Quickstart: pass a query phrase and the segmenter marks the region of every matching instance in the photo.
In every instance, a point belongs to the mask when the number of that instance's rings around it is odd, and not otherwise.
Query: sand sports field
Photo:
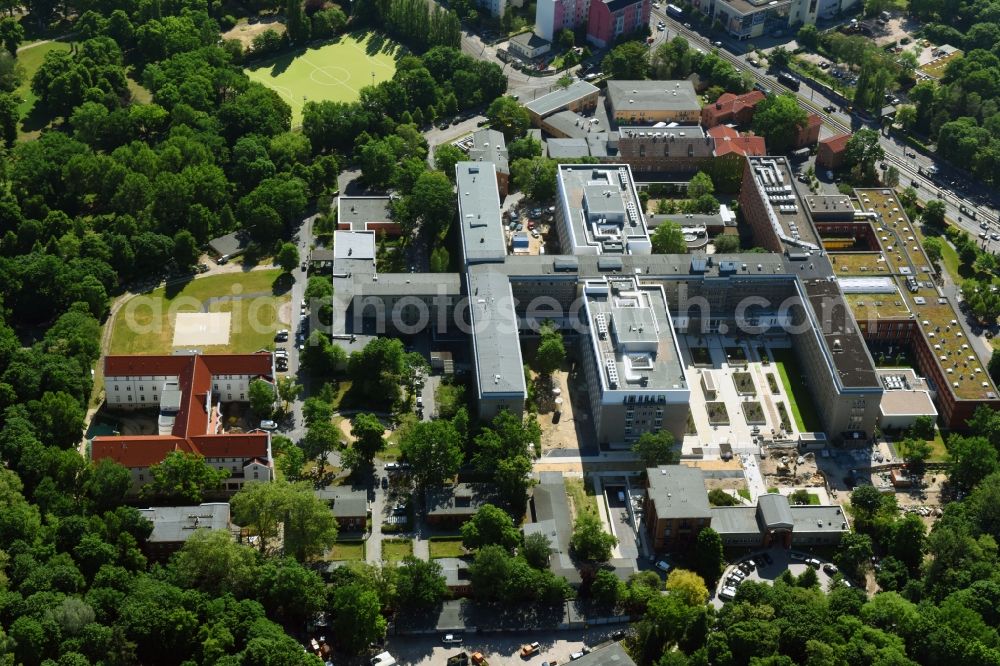
[[[250,78],[276,90],[292,109],[292,125],[300,125],[303,105],[307,101],[330,101],[349,102],[358,100],[361,87],[391,79],[396,71],[395,58],[398,48],[396,44],[374,33],[356,33],[351,35],[343,35],[326,43],[302,50],[292,51],[254,65],[244,71]]]

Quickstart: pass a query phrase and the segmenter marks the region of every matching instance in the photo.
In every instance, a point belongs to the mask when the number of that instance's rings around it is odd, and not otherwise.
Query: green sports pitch
[[[316,46],[289,52],[255,65],[244,70],[250,78],[267,86],[279,93],[292,109],[292,125],[300,125],[303,105],[308,101],[333,101],[348,102],[358,100],[361,87],[391,79],[395,72],[395,62],[398,46],[379,35],[370,33],[362,35],[343,35],[332,41]]]

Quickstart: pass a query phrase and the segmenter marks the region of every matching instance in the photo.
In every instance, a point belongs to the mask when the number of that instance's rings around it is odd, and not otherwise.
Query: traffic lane
[[[446,663],[447,658],[460,652],[481,652],[491,666],[540,666],[543,661],[562,663],[568,662],[572,653],[582,650],[584,645],[594,646],[610,639],[610,634],[623,626],[559,632],[539,632],[527,631],[515,634],[461,634],[463,643],[455,645],[444,645],[442,633],[429,637],[393,636],[387,638],[385,649],[401,664],[408,666],[440,666]],[[540,643],[539,652],[527,660],[520,657],[520,646],[536,641]]]

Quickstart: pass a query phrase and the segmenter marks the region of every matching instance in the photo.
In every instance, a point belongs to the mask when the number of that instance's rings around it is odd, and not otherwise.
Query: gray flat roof
[[[662,465],[656,468],[647,468],[647,475],[649,486],[647,493],[656,510],[657,517],[669,519],[690,518],[706,518],[710,516],[710,508],[702,470],[684,465]]]
[[[495,173],[495,167],[492,163],[464,161],[456,164],[456,180],[458,192],[458,210],[463,250],[463,259],[466,264],[486,262],[502,262],[506,255],[506,246],[502,228],[499,193]]]
[[[728,506],[726,507],[711,507],[711,527],[721,535],[759,534],[761,530],[758,521],[757,508],[752,506]]]
[[[543,124],[547,130],[558,132],[569,138],[584,138],[590,133],[604,131],[599,125],[594,125],[590,119],[573,111],[562,110],[545,117]]]
[[[154,525],[148,541],[152,543],[177,543],[186,541],[196,529],[224,530],[230,528],[230,505],[226,503],[205,503],[195,506],[174,506],[156,507],[139,510],[140,514]]]
[[[490,129],[479,129],[472,134],[473,144],[468,154],[470,161],[483,161],[492,162],[500,173],[509,174],[508,153],[505,142],[504,135],[500,132]]]
[[[589,280],[584,287],[584,307],[590,330],[589,345],[599,371],[602,390],[659,397],[670,402],[689,398],[689,388],[662,286],[640,283],[633,277],[613,281]]]
[[[351,229],[357,231],[364,231],[368,222],[390,222],[390,207],[391,199],[387,196],[339,196],[338,200],[337,223],[349,223]]]
[[[362,487],[330,486],[326,488],[314,491],[315,495],[320,499],[327,502],[331,505],[331,512],[336,517],[363,517],[367,515],[367,491]]]
[[[881,413],[888,416],[934,415],[938,413],[927,390],[890,390],[883,393],[880,405]]]
[[[510,282],[506,275],[495,271],[493,265],[471,270],[468,274],[468,289],[470,321],[472,327],[473,359],[478,380],[477,384],[480,396],[489,395],[512,395],[523,396],[526,392],[523,364],[518,335],[518,325]]]
[[[533,49],[550,44],[550,42],[533,32],[525,32],[514,36],[508,41],[517,43],[531,49]]]
[[[245,231],[241,230],[212,239],[208,243],[210,248],[220,256],[231,256],[238,254],[244,250],[248,243],[249,237]]]
[[[873,387],[881,389],[882,385],[867,347],[836,280],[820,279],[803,280],[802,283],[814,320],[821,324],[814,330],[823,338],[825,348],[843,386],[848,388]]]
[[[457,273],[398,273],[392,274],[380,273],[376,282],[369,277],[358,281],[354,286],[352,292],[355,297],[363,297],[367,295],[410,296],[456,296],[461,294],[461,275]]]
[[[546,143],[549,158],[564,159],[586,157],[590,156],[590,148],[587,139],[583,138],[560,138],[556,139],[549,139]]]
[[[824,533],[835,532],[844,532],[849,530],[849,524],[841,507],[834,505],[796,505],[790,507],[790,514],[794,524],[793,533],[799,533],[820,532]]]
[[[570,582],[580,582],[580,576],[570,557],[570,543],[573,528],[563,475],[559,472],[542,472],[539,476],[539,483],[533,487],[531,503],[532,522],[524,525],[523,529],[525,536],[539,532],[548,538],[552,552],[550,558],[550,569],[557,575],[565,576]]]
[[[375,261],[375,234],[371,231],[353,231],[339,230],[334,232],[334,260],[336,268],[338,260],[359,261]]]
[[[634,111],[653,111],[668,110],[683,111],[688,110],[697,111],[702,107],[691,80],[671,80],[661,81],[643,80],[623,81],[609,80],[607,84],[606,94],[614,112]]]
[[[565,89],[559,89],[529,102],[524,105],[528,110],[542,117],[564,108],[577,101],[590,95],[599,93],[599,89],[588,82],[577,80]]]
[[[564,249],[570,254],[650,254],[651,244],[642,209],[630,168],[623,164],[601,164],[595,165],[559,164],[557,175],[558,205],[562,207],[562,221],[572,246]]]
[[[475,513],[482,505],[490,503],[497,505],[499,500],[495,487],[491,484],[479,483],[460,483],[449,486],[428,488],[425,493],[425,499],[428,515],[463,515]]]
[[[763,202],[769,218],[774,235],[787,247],[793,250],[820,250],[821,246],[819,237],[793,183],[792,171],[786,158],[768,156],[766,157],[749,157],[748,161],[753,173],[753,181],[758,196]]]

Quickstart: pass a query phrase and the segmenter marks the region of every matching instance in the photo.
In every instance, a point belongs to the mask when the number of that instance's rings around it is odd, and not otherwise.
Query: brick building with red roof
[[[742,125],[749,125],[752,120],[756,106],[767,97],[760,91],[755,90],[739,96],[732,93],[724,93],[717,99],[715,103],[704,106],[701,110],[701,125],[707,129],[718,125],[732,123]]]
[[[807,115],[806,125],[798,129],[794,144],[794,148],[798,149],[818,143],[820,129],[822,125],[822,120],[816,113],[811,113]]]
[[[741,134],[733,128],[726,125],[718,125],[707,130],[707,134],[715,140],[714,156],[719,157],[731,154],[742,156],[767,156],[765,137],[749,134]]]
[[[201,455],[213,468],[230,471],[230,478],[223,483],[223,490],[234,493],[247,481],[273,479],[273,472],[269,432],[259,430],[249,433],[226,433],[222,431],[221,402],[249,402],[249,384],[258,378],[273,383],[274,374],[273,357],[269,352],[240,355],[186,355],[108,356],[104,361],[106,405],[112,409],[158,408],[158,435],[120,435],[95,437],[92,444],[93,461],[110,458],[130,469],[135,493],[150,480],[149,467],[162,461],[169,452],[178,451]]]
[[[816,164],[817,168],[824,168],[830,170],[836,170],[844,163],[847,145],[852,133],[843,133],[819,141],[816,156]]]

